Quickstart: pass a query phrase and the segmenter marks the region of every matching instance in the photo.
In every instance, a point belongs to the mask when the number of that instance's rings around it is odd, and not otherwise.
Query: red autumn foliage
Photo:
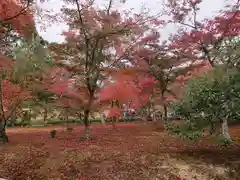
[[[7,120],[11,115],[11,114],[22,102],[31,98],[31,94],[30,93],[27,89],[23,88],[18,85],[14,85],[14,84],[7,80],[2,80],[1,86],[2,90],[1,97],[2,95],[2,99],[3,111],[4,119]]]
[[[123,73],[119,73],[115,76],[115,82],[111,83],[104,88],[102,88],[99,94],[98,93],[100,103],[101,102],[107,101],[111,103],[112,102],[116,102],[116,100],[119,104],[118,107],[111,107],[109,112],[108,117],[112,117],[114,116],[118,117],[122,114],[119,112],[121,112],[120,108],[122,108],[124,104],[128,106],[129,108],[138,109],[145,105],[148,101],[149,96],[153,91],[153,87],[156,82],[154,79],[155,78],[141,77],[138,79],[131,74],[132,73],[126,75],[125,72],[121,72]]]
[[[29,92],[17,85],[15,85],[9,81],[7,80],[3,80],[1,86],[2,84],[2,95],[3,105],[6,109],[11,107],[15,105],[13,104],[18,104],[20,100],[22,101],[30,98],[31,97]]]
[[[240,14],[238,9],[240,4],[240,1],[232,1],[227,3],[228,7],[221,10],[217,16],[208,19],[204,19],[203,21],[198,20],[199,6],[202,2],[201,0],[192,1],[178,0],[173,3],[169,3],[166,10],[169,16],[172,16],[173,19],[169,20],[173,23],[180,24],[182,28],[186,28],[180,31],[176,34],[172,35],[171,39],[171,43],[169,47],[172,51],[186,58],[190,61],[194,61],[199,60],[199,56],[204,56],[206,61],[209,61],[210,65],[214,65],[217,58],[212,54],[212,50],[218,50],[219,46],[223,46],[222,42],[228,38],[233,38],[239,36],[240,28],[239,24],[240,20]]]
[[[107,116],[108,119],[112,119],[116,118],[121,117],[122,113],[120,112],[123,111],[119,108],[115,107],[111,108],[110,109],[110,110]]]
[[[57,97],[55,104],[62,107],[70,107],[74,109],[78,109],[85,105],[86,98],[84,96],[88,95],[87,94],[86,88],[77,86],[76,85],[74,81],[75,80],[74,78],[70,78],[70,73],[66,70],[62,68],[56,68],[52,69],[49,69],[44,73],[48,76],[44,76],[42,81],[41,84],[42,88],[43,88],[47,91],[54,93]]]
[[[2,21],[9,22],[12,26],[14,30],[24,37],[30,37],[32,32],[35,32],[35,24],[34,20],[33,15],[30,10],[30,4],[27,4],[27,5],[23,3],[25,1],[17,0],[5,0],[0,2],[0,21]]]
[[[0,2],[0,21],[2,22],[0,28],[3,35],[7,31],[5,26],[8,22],[11,26],[11,30],[13,30],[28,40],[32,38],[32,33],[35,33],[35,24],[34,19],[29,7],[30,6],[29,1],[26,5],[24,1],[16,0],[6,0]],[[2,91],[1,93],[2,99],[1,103],[3,107],[1,110],[6,121],[11,115],[11,112],[23,101],[30,98],[30,93],[24,88],[19,85],[14,85],[8,80],[11,79],[13,71],[12,71],[15,64],[11,59],[0,53],[0,65],[1,71],[7,78],[1,81],[1,87]]]

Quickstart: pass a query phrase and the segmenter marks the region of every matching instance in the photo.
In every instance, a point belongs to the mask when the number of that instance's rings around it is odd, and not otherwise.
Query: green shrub
[[[219,140],[219,144],[223,146],[227,146],[232,145],[232,141],[228,140],[229,139],[220,138]]]
[[[185,125],[180,125],[183,127],[175,129],[177,127],[170,129],[173,131],[178,131],[178,134],[188,136],[187,133],[191,134],[190,135],[191,139],[196,139],[202,132],[206,128],[210,126],[215,126],[219,125],[222,121],[226,119],[230,122],[239,122],[240,116],[239,105],[240,107],[240,71],[233,69],[224,69],[224,67],[219,67],[214,69],[214,70],[199,77],[191,79],[188,83],[182,99],[175,103],[173,103],[171,107],[178,116],[185,120]]]
[[[57,131],[55,130],[51,130],[50,133],[51,138],[55,138],[56,136]]]

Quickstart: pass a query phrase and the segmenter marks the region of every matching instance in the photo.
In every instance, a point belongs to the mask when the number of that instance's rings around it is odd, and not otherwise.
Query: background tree
[[[5,130],[6,126],[6,121],[10,118],[6,116],[4,111],[10,107],[4,107],[4,96],[3,83],[14,83],[11,87],[22,90],[17,90],[18,94],[19,93],[26,90],[26,87],[32,87],[32,80],[35,80],[37,74],[32,73],[37,69],[38,74],[41,67],[42,62],[45,62],[46,52],[43,46],[41,39],[36,30],[33,16],[31,6],[31,1],[26,1],[18,2],[9,0],[11,1],[2,1],[0,4],[0,21],[1,37],[0,45],[1,49],[0,60],[2,65],[0,69],[1,73],[0,82],[1,94],[0,106],[2,107],[0,110],[0,136],[3,141],[4,142],[8,141]],[[19,50],[17,46],[20,44],[21,53],[12,53],[12,51]],[[29,68],[30,63],[33,68]],[[22,96],[22,101],[26,97]],[[16,83],[19,85],[14,87]],[[8,90],[7,92],[12,92]],[[10,103],[12,101],[9,99]]]
[[[195,78],[191,79],[188,84],[182,100],[174,104],[173,109],[185,120],[184,124],[179,126],[177,130],[174,131],[183,135],[190,135],[189,138],[194,138],[193,135],[199,135],[196,137],[200,137],[199,133],[202,133],[204,129],[210,125],[215,125],[211,127],[219,127],[220,123],[222,126],[222,137],[228,141],[232,141],[228,129],[227,122],[236,121],[239,117],[239,112],[238,107],[240,102],[239,99],[239,71],[235,69],[226,69],[226,67],[218,67],[212,71]],[[218,130],[217,128],[210,130]]]
[[[139,36],[144,36],[144,32],[148,30],[149,21],[154,18],[141,14],[132,14],[128,15],[117,11],[112,0],[109,0],[105,9],[99,9],[95,7],[94,1],[80,4],[78,0],[71,2],[76,8],[75,9],[63,8],[62,11],[65,19],[69,26],[69,31],[63,33],[66,37],[65,45],[67,45],[68,51],[75,53],[74,57],[67,59],[68,63],[59,63],[70,71],[71,75],[77,78],[76,84],[87,89],[88,97],[87,95],[88,102],[84,108],[84,114],[85,134],[86,138],[89,138],[89,116],[95,97],[96,92],[100,86],[99,82],[103,80],[104,73],[108,73],[106,66],[110,68],[117,67],[118,64],[128,56],[129,47],[134,43],[137,45]]]
[[[239,35],[239,24],[240,16],[239,9],[240,1],[229,1],[224,9],[218,13],[215,17],[207,19],[202,20],[198,19],[198,14],[200,10],[200,5],[202,2],[202,0],[177,0],[175,1],[168,1],[165,10],[168,15],[172,17],[169,23],[180,25],[180,29],[179,29],[177,34],[172,34],[171,39],[171,47],[175,53],[180,54],[184,59],[188,59],[188,61],[195,61],[201,59],[208,61],[212,66],[218,65],[219,63],[226,62],[226,57],[220,56],[222,50],[228,46],[226,42],[230,39],[236,39]]]

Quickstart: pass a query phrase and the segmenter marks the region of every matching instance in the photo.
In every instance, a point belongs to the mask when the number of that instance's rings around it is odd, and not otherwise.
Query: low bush
[[[57,131],[55,130],[51,130],[50,133],[51,138],[55,138],[56,136]]]

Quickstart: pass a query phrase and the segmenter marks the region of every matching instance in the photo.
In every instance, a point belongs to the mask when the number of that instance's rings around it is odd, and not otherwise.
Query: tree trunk
[[[118,118],[114,117],[112,119],[112,126],[115,131],[116,129],[116,125],[115,122],[116,124],[116,119]]]
[[[80,113],[77,113],[77,117],[78,116],[80,121],[83,121],[82,115],[81,111]]]
[[[101,124],[104,125],[106,124],[105,120],[105,116],[103,112],[102,114],[100,111],[100,114]]]
[[[222,126],[222,135],[225,140],[227,140],[232,141],[231,137],[229,133],[228,122],[227,124],[227,119],[223,119]]]
[[[44,115],[43,119],[44,123],[45,124],[47,120],[48,112],[47,108],[44,108]]]
[[[6,123],[7,125],[6,119],[4,113],[3,105],[2,94],[2,77],[0,77],[0,118],[1,116],[0,121],[0,143],[8,143],[9,139],[8,141],[8,137],[6,133]]]
[[[156,113],[154,109],[152,113],[153,121],[156,122],[157,121],[156,117]]]
[[[168,122],[167,107],[164,96],[165,91],[166,93],[166,88],[162,89],[161,95],[161,99],[163,104],[163,117],[164,125],[164,129],[167,130],[169,125]]]
[[[85,127],[84,138],[89,139],[90,139],[90,131],[89,122],[89,118],[90,110],[88,109],[87,108],[84,112],[84,123]]]
[[[163,112],[164,110],[163,114],[164,128],[166,130],[167,130],[169,126],[168,121],[167,108],[166,104],[164,104],[163,107]]]
[[[216,133],[216,123],[215,125],[216,121],[215,123],[211,121],[210,124],[210,130],[209,135],[214,135],[212,134]]]
[[[147,112],[147,119],[148,121],[152,121],[151,112],[151,105],[152,104],[148,103]]]
[[[69,127],[69,111],[67,107],[65,110],[65,120],[67,128]]]
[[[15,108],[12,112],[11,119],[12,124],[14,125],[17,119],[17,113]]]
[[[164,103],[163,108],[164,108],[163,117],[164,121],[167,121],[167,117],[168,119],[167,114],[167,107]]]
[[[6,120],[2,120],[4,119],[0,120],[0,143],[4,143],[2,144],[7,143],[9,142],[8,137],[6,133]]]

